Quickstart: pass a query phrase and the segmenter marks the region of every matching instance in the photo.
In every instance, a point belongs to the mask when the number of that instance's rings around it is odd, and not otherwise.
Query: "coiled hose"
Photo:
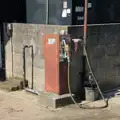
[[[68,89],[72,100],[75,105],[80,108],[85,109],[102,109],[108,107],[108,100],[105,100],[105,97],[104,97],[99,85],[99,84],[95,76],[91,66],[90,63],[87,52],[85,45],[84,46],[84,50],[86,58],[86,59],[88,66],[89,70],[91,73],[94,81],[101,96],[105,103],[105,105],[103,106],[97,107],[93,106],[93,107],[86,106],[82,104],[78,104],[74,98],[72,92],[71,93],[70,80],[70,62],[68,59]]]

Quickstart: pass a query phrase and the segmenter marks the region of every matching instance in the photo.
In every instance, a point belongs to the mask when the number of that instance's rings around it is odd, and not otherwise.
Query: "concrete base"
[[[23,88],[23,80],[15,78],[14,79],[10,79],[3,82],[0,82],[0,89],[3,90],[10,92],[13,91],[22,90]]]
[[[50,93],[40,93],[39,96],[39,102],[42,106],[43,105],[47,107],[54,108],[54,109],[68,105],[73,103],[71,99],[70,94],[60,95],[58,95]]]

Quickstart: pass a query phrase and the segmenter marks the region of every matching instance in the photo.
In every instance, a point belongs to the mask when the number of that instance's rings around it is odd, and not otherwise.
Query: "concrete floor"
[[[105,109],[99,110],[85,110],[77,108],[75,105],[70,105],[66,107],[62,108],[56,110],[48,108],[45,107],[40,105],[39,101],[39,97],[36,96],[25,92],[25,91],[10,92],[0,91],[0,120],[120,120],[120,116],[119,112],[120,108],[120,97],[113,98],[109,100],[109,107]],[[100,104],[102,103],[101,101]]]

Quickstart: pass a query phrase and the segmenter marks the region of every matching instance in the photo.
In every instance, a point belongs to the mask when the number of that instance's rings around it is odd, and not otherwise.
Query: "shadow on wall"
[[[92,25],[88,26],[87,43],[87,49],[90,61],[91,64],[95,75],[98,81],[99,82],[102,89],[103,90],[113,89],[120,86],[120,49],[120,28],[120,24],[112,24],[110,25]],[[75,37],[78,33],[79,37],[82,35],[82,32],[81,32],[83,28],[82,26],[80,27],[81,26],[77,27],[69,27],[68,29],[68,33],[72,35],[72,37]],[[86,67],[86,72],[89,72],[87,66]]]
[[[4,56],[6,56],[5,52],[6,54],[5,49],[6,44],[7,46],[8,40],[9,42],[12,36],[13,31],[12,30],[12,25],[10,26],[9,27],[7,23],[0,23],[1,38],[1,49],[2,63],[2,69],[0,71],[0,77],[1,79],[0,80],[2,81],[6,80],[6,73],[5,75],[6,71],[6,65],[5,61],[6,57]]]
[[[6,43],[4,41],[4,26],[2,22],[0,24],[0,42],[1,46],[0,50],[1,54],[0,53],[1,57],[0,55],[1,59],[0,58],[1,62],[0,60],[1,63],[0,74],[0,81],[4,81],[6,79],[5,70],[5,47]],[[9,38],[8,39],[9,41]]]

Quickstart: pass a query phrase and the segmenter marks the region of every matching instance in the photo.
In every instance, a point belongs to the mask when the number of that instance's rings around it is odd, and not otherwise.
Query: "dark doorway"
[[[26,0],[0,0],[0,21],[5,22],[11,22],[24,23],[26,20]]]
[[[3,31],[4,28],[2,22],[0,24],[0,81],[4,81],[6,79],[5,70],[5,51],[4,38],[4,31],[3,33],[4,29]]]

